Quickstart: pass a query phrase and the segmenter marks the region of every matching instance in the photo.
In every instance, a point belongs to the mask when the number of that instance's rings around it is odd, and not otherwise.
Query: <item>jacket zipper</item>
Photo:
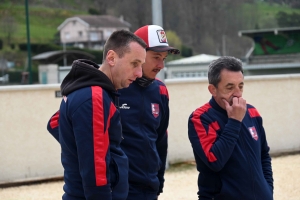
[[[246,151],[244,151],[246,154],[247,160],[250,170],[251,174],[252,174],[251,178],[252,182],[252,188],[253,192],[254,200],[256,200],[255,189],[254,190],[255,186],[254,181],[253,171],[250,161],[249,157],[248,152],[246,149],[246,147],[244,139],[244,134],[240,134],[240,136],[244,150]],[[244,123],[243,126],[245,127]],[[247,131],[247,126],[246,129]]]

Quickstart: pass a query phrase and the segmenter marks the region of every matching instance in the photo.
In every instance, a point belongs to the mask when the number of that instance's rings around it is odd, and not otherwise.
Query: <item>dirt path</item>
[[[300,200],[300,154],[297,155],[293,155],[273,158],[272,161],[274,177],[274,200]],[[164,193],[159,198],[159,200],[197,200],[197,178],[198,174],[193,164],[181,164],[176,166],[172,166],[166,173],[165,178],[166,179]],[[59,182],[46,183],[34,185],[15,187],[0,189],[0,200],[57,200],[61,199],[63,182],[59,180]]]

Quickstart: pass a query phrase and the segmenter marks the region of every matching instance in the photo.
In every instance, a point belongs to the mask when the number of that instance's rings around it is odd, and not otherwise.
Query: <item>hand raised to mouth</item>
[[[241,97],[233,97],[232,101],[232,105],[231,105],[224,99],[222,99],[223,101],[224,102],[228,117],[231,118],[235,119],[241,122],[243,119],[245,115],[246,111],[246,100]]]

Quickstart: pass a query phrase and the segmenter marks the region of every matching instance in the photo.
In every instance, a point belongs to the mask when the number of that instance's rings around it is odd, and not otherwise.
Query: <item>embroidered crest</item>
[[[249,127],[248,129],[253,139],[258,140],[258,135],[255,127],[253,126],[254,127]]]
[[[153,116],[156,118],[159,116],[159,104],[155,103],[151,103],[151,107]]]
[[[167,43],[167,39],[166,34],[164,30],[157,30],[157,33],[160,43]]]

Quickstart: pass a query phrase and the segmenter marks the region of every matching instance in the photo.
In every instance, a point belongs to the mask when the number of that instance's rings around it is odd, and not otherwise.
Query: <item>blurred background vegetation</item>
[[[162,0],[163,14],[163,26],[166,31],[170,45],[180,48],[182,53],[181,57],[186,57],[202,53],[216,55],[229,55],[241,58],[244,56],[251,46],[251,42],[249,38],[238,36],[238,31],[242,30],[263,29],[285,27],[295,27],[300,26],[300,0],[205,0]],[[85,14],[101,15],[105,14],[117,16],[123,16],[125,21],[131,23],[131,31],[134,31],[141,26],[152,23],[152,8],[150,0],[145,1],[137,0],[68,0],[28,0],[29,6],[30,37],[32,52],[32,56],[48,51],[55,50],[63,50],[59,42],[59,36],[57,28],[66,18],[76,15]],[[15,70],[23,71],[26,70],[27,57],[26,18],[24,1],[14,0],[1,0],[0,5],[0,56],[15,63]],[[84,50],[96,55],[97,59],[102,60],[102,53]],[[33,71],[37,71],[37,64],[33,63]],[[169,60],[181,58],[171,56],[167,59]]]

